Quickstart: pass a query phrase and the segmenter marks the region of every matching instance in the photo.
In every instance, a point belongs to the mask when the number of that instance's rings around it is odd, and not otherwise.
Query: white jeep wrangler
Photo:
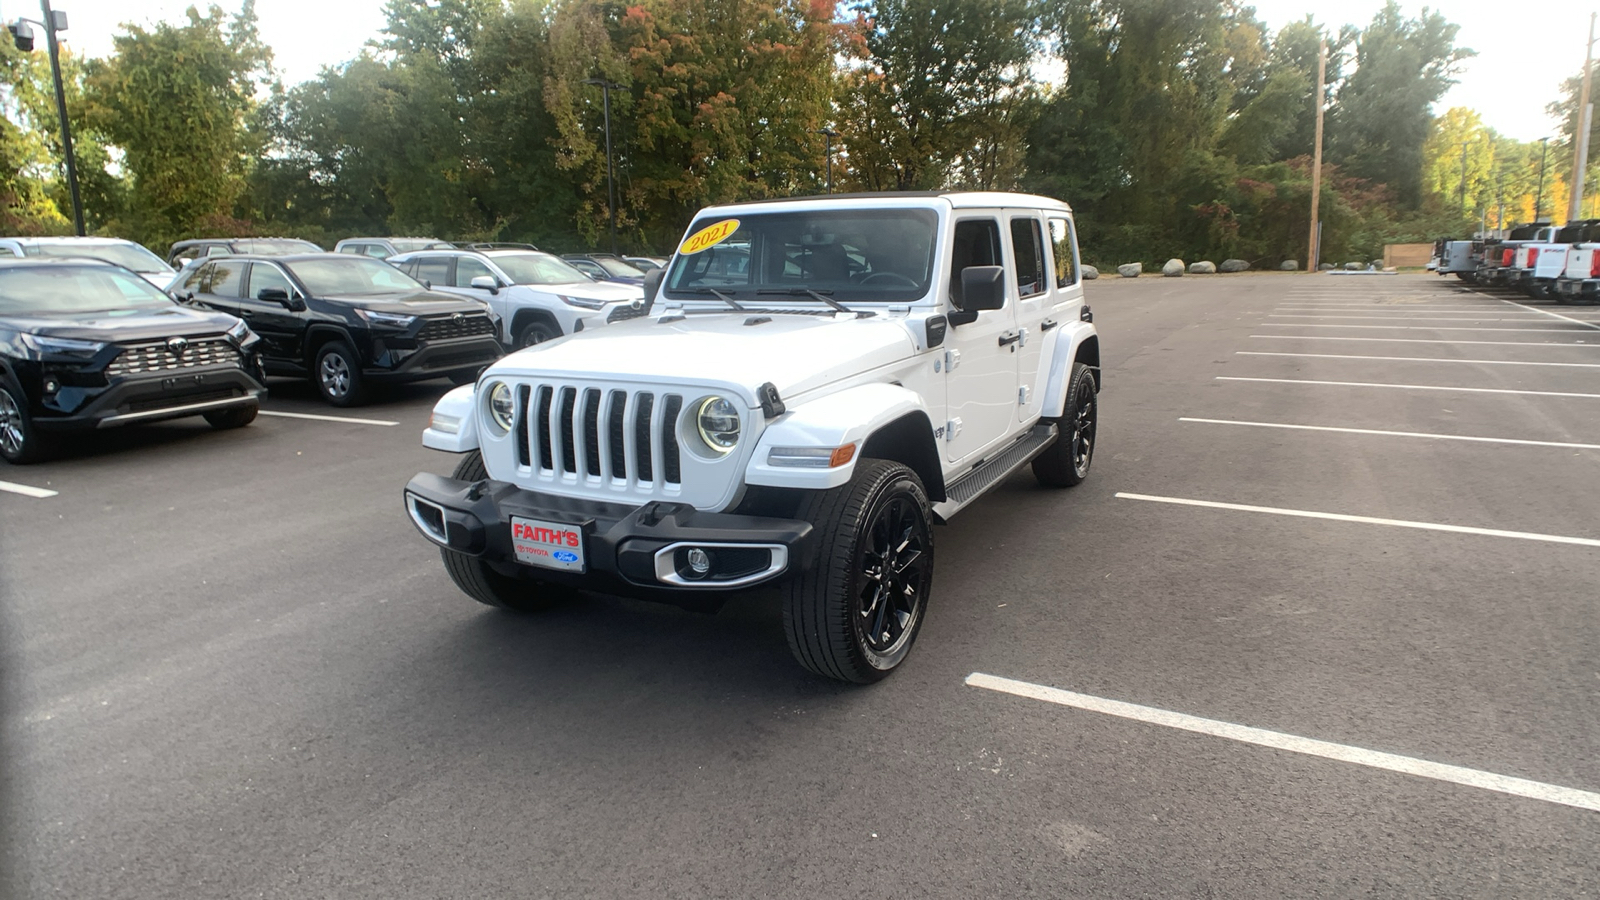
[[[405,509],[422,534],[441,546],[445,569],[463,592],[488,605],[525,611],[547,605],[566,585],[696,606],[753,585],[784,581],[784,627],[800,663],[820,675],[859,683],[879,680],[905,660],[927,611],[934,574],[934,528],[1030,461],[1040,483],[1065,488],[1086,478],[1094,449],[1101,352],[1083,292],[1071,209],[1057,200],[1008,192],[829,196],[714,207],[698,214],[669,265],[646,282],[650,315],[513,352],[438,402],[423,440],[427,447],[466,455],[451,478],[419,473],[404,489]]]

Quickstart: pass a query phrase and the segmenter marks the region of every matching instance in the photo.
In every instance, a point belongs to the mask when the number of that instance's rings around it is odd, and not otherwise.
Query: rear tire
[[[524,613],[540,611],[555,605],[571,593],[566,589],[505,575],[495,570],[487,561],[441,547],[441,557],[447,573],[460,590],[479,602],[489,606]],[[475,451],[463,458],[452,474],[453,479],[476,482],[488,478],[480,453]]]
[[[213,428],[221,430],[232,429],[247,426],[256,419],[259,409],[258,403],[249,405],[204,413],[204,418]]]
[[[0,383],[0,457],[12,464],[20,465],[38,462],[54,455],[55,447],[54,441],[38,432],[34,426],[28,413],[26,396],[6,385]]]
[[[1032,461],[1032,468],[1037,480],[1047,487],[1072,487],[1084,481],[1089,473],[1096,441],[1098,408],[1096,383],[1091,368],[1083,363],[1074,363],[1063,417],[1053,420],[1058,432],[1054,443]]]
[[[870,683],[885,678],[906,659],[920,629],[931,592],[934,558],[932,519],[924,487],[912,470],[901,464],[876,458],[860,460],[850,482],[838,488],[812,493],[803,501],[799,515],[813,524],[819,545],[816,563],[789,583],[783,606],[784,625],[791,651],[802,666],[819,675],[847,682]]]
[[[343,341],[332,341],[319,349],[312,370],[312,380],[325,400],[334,406],[347,407],[358,405],[365,400],[365,385],[359,359],[351,348]]]

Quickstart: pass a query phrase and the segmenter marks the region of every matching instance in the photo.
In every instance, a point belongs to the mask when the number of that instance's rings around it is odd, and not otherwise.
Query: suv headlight
[[[558,298],[563,302],[572,306],[592,310],[597,310],[601,309],[605,306],[607,301],[594,299],[566,296],[557,294]]]
[[[697,433],[707,448],[715,453],[725,455],[736,447],[740,437],[741,420],[737,407],[729,400],[720,396],[711,396],[700,401],[696,408],[695,417]]]
[[[514,425],[515,411],[515,403],[511,387],[504,382],[497,381],[490,384],[485,392],[485,409],[488,415],[489,423],[494,432],[501,435],[508,433]]]
[[[87,359],[92,357],[105,347],[104,343],[63,338],[47,337],[21,332],[20,337],[22,344],[42,356],[65,357],[80,359]]]
[[[380,327],[407,328],[416,320],[415,316],[397,314],[382,312],[361,308],[355,308],[354,312],[361,318],[370,325]]]

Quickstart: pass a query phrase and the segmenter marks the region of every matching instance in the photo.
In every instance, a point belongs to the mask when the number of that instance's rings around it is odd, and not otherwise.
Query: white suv
[[[1095,439],[1101,351],[1081,284],[1072,212],[1058,200],[1010,193],[940,193],[822,197],[715,207],[698,214],[668,267],[649,274],[650,315],[511,354],[439,401],[422,441],[430,448],[465,454],[452,478],[419,473],[404,490],[406,510],[422,534],[441,546],[445,569],[464,592],[488,605],[526,611],[547,605],[568,586],[697,605],[753,585],[783,581],[784,621],[791,649],[805,668],[854,683],[882,679],[906,658],[926,613],[934,576],[934,528],[1026,464],[1045,486],[1074,486],[1088,475]]]
[[[490,250],[486,251],[431,250],[394,256],[386,261],[435,289],[484,301],[501,322],[501,343],[510,348],[519,349],[589,328],[646,314],[641,287],[594,281],[559,257],[536,250]]]
[[[176,273],[173,268],[145,247],[132,241],[116,238],[63,236],[59,237],[34,237],[0,238],[0,256],[47,258],[91,258],[119,265],[134,272],[158,289],[165,290]]]

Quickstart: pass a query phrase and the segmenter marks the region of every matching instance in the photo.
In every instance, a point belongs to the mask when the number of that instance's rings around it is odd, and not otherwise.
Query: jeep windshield
[[[933,276],[937,215],[930,209],[853,210],[821,209],[814,211],[771,213],[749,212],[700,218],[692,225],[665,279],[666,294],[676,299],[715,298],[713,291],[745,300],[759,295],[782,295],[783,302],[818,303],[814,293],[846,302],[912,301],[927,295]]]

